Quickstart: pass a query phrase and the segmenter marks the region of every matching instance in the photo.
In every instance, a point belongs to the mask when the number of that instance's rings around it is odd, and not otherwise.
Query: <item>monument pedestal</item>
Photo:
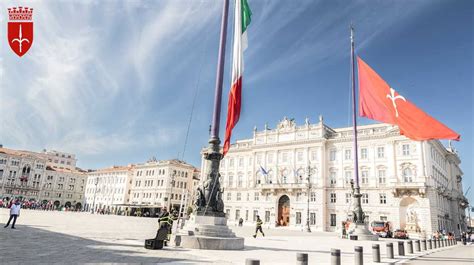
[[[357,235],[358,239],[359,240],[378,241],[379,239],[379,237],[378,236],[371,233],[365,224],[356,224],[355,228],[352,234],[350,235]]]
[[[181,230],[172,238],[172,244],[186,248],[201,249],[224,250],[240,250],[244,248],[244,238],[236,237],[232,230],[227,227],[227,219],[223,217],[192,215]]]

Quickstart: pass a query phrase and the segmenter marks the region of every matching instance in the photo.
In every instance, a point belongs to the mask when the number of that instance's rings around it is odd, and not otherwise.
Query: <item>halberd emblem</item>
[[[30,48],[33,42],[33,23],[32,19],[33,13],[33,9],[26,7],[15,7],[11,8],[8,8],[9,21],[8,24],[8,41],[10,46],[15,53],[20,57],[24,55]]]

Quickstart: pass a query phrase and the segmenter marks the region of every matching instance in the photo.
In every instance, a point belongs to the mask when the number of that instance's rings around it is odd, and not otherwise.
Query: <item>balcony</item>
[[[392,194],[393,192],[394,197],[413,196],[418,196],[423,197],[425,196],[427,187],[425,182],[396,182],[398,183],[393,183],[394,185],[392,189]]]
[[[263,192],[276,192],[280,190],[285,190],[285,192],[302,191],[306,191],[308,188],[307,183],[266,183],[257,185],[262,191]]]

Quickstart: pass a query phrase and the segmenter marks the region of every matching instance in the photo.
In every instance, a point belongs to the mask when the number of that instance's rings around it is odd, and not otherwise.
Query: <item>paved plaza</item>
[[[245,238],[245,249],[241,251],[227,251],[199,250],[168,247],[162,250],[148,250],[143,247],[145,239],[154,237],[157,227],[157,219],[107,215],[93,215],[89,213],[63,212],[51,212],[27,210],[22,211],[15,230],[9,228],[0,230],[0,263],[26,264],[53,263],[147,263],[190,264],[212,263],[219,264],[244,264],[246,258],[260,259],[262,264],[296,264],[296,252],[305,252],[309,254],[310,264],[330,264],[330,248],[341,248],[342,264],[353,264],[354,258],[353,254],[354,246],[359,245],[364,247],[364,264],[371,264],[372,259],[371,252],[372,242],[352,241],[339,239],[335,233],[321,232],[305,233],[307,232],[282,229],[265,229],[266,237],[252,238],[253,227],[231,227],[237,235]],[[421,258],[420,262],[436,260],[437,254],[445,262],[451,258],[457,257],[460,261],[474,261],[472,254],[474,246],[459,246],[453,247],[448,247]],[[390,260],[382,258],[382,262],[386,263],[391,262],[417,264],[419,260],[413,260],[421,254],[409,254],[401,259]],[[8,218],[8,209],[0,209],[0,223],[4,224]],[[385,257],[385,247],[386,239],[378,242],[381,247],[381,256]],[[457,253],[464,253],[462,258]]]

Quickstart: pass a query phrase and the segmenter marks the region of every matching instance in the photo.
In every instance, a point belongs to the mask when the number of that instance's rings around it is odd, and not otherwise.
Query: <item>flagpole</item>
[[[354,169],[355,189],[354,193],[355,201],[355,207],[354,211],[356,215],[354,219],[355,219],[357,224],[363,223],[362,216],[363,214],[361,204],[361,198],[359,181],[358,158],[358,153],[357,130],[357,126],[356,103],[356,99],[355,76],[355,72],[354,37],[354,29],[351,23],[351,84],[352,88],[353,118],[353,128],[354,140],[353,144],[354,152],[353,150],[354,156]]]
[[[367,228],[365,224],[365,215],[362,209],[361,200],[362,196],[360,192],[359,178],[358,155],[357,126],[356,103],[355,64],[355,57],[354,32],[354,28],[351,23],[351,32],[350,36],[351,42],[351,80],[352,92],[353,114],[353,123],[354,145],[353,144],[354,152],[354,173],[355,185],[353,188],[353,194],[355,201],[353,212],[353,220],[356,224],[356,228],[353,234],[358,236],[358,240],[378,240],[378,237],[374,237]]]
[[[224,217],[222,193],[219,181],[219,171],[220,161],[223,157],[220,151],[220,143],[219,134],[221,107],[223,77],[225,58],[225,52],[227,32],[229,0],[223,0],[223,5],[221,25],[219,45],[217,70],[216,77],[214,100],[214,104],[208,151],[204,154],[204,158],[209,161],[210,165],[205,173],[205,177],[203,179],[203,185],[197,189],[199,199],[196,200],[195,204],[197,207],[197,215],[204,215],[220,217]]]

